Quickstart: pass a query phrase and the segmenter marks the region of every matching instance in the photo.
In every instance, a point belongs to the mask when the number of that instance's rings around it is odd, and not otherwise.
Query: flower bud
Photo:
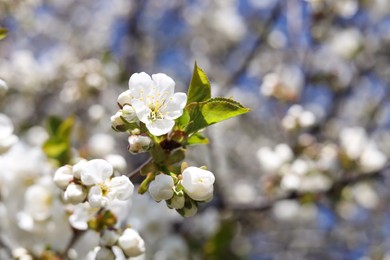
[[[212,199],[213,193],[213,184],[215,180],[214,174],[209,171],[200,168],[194,167],[188,167],[183,171],[182,176],[182,185],[187,195],[191,198],[197,201],[208,201]]]
[[[65,191],[64,195],[64,199],[68,202],[73,204],[77,204],[83,202],[85,199],[87,195],[87,193],[83,186],[76,184],[73,183],[69,184]]]
[[[73,166],[73,176],[78,179],[82,178],[80,174],[87,161],[88,160],[82,159],[80,160],[74,165]]]
[[[122,118],[128,122],[129,123],[134,123],[139,121],[135,110],[132,106],[125,104],[121,111]]]
[[[132,97],[130,93],[130,90],[127,90],[123,92],[118,96],[117,102],[121,108],[126,104],[130,104],[132,99]]]
[[[181,209],[176,209],[176,211],[180,214],[185,217],[189,217],[193,216],[197,213],[198,207],[196,203],[192,200],[188,198],[185,201],[184,207]]]
[[[63,166],[58,169],[57,170],[54,175],[54,181],[57,186],[62,189],[65,190],[69,184],[73,181],[74,177],[72,171],[72,166],[68,165],[64,165],[66,166]]]
[[[168,175],[164,174],[160,174],[155,177],[155,180],[150,183],[149,188],[149,192],[152,197],[155,201],[167,200],[171,198],[172,198],[173,194],[174,194],[173,189],[174,183],[172,177]]]
[[[115,115],[111,116],[111,124],[113,129],[119,131],[124,131],[126,130],[125,123],[121,117],[122,114],[121,111],[118,111]]]
[[[129,228],[127,228],[119,238],[118,240],[118,244],[119,246],[123,251],[127,257],[133,257],[138,256],[144,253],[145,251],[145,246],[144,241],[136,230]]]
[[[181,209],[183,208],[185,204],[185,200],[184,196],[179,196],[175,194],[170,200],[167,200],[167,206],[170,208],[177,209]]]
[[[104,229],[101,233],[101,235],[99,245],[102,246],[113,246],[117,241],[119,236],[117,232],[114,230]]]
[[[130,135],[128,139],[129,144],[128,148],[129,152],[135,154],[142,153],[147,151],[151,148],[152,144],[152,141],[150,137],[141,135]]]

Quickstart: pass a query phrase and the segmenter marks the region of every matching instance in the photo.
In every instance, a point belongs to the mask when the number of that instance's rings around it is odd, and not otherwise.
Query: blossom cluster
[[[211,200],[213,196],[213,186],[215,179],[214,175],[211,172],[201,168],[193,167],[189,167],[184,169],[181,175],[176,176],[174,175],[158,174],[149,186],[149,192],[153,199],[158,202],[162,200],[166,201],[168,207],[175,209],[183,216],[187,217],[195,215],[197,211],[197,202],[207,202]]]
[[[177,148],[186,146],[179,142],[185,139],[174,140],[174,148],[163,147],[164,142],[169,142],[175,134],[173,130],[176,124],[175,120],[182,116],[187,102],[187,95],[183,93],[174,93],[175,82],[167,75],[160,73],[150,76],[144,72],[133,74],[129,80],[129,89],[119,95],[117,102],[120,108],[118,112],[111,117],[112,128],[117,131],[129,133],[128,142],[128,151],[134,154],[145,152],[150,152],[153,160],[152,169],[148,171],[141,193],[148,190],[155,201],[165,200],[168,207],[174,209],[183,216],[187,217],[192,216],[197,212],[198,202],[206,202],[211,200],[213,196],[213,185],[215,178],[212,172],[196,167],[187,167],[183,162],[180,173],[168,170],[172,163],[162,162],[158,156],[164,156],[168,162],[175,152],[184,155],[184,151]],[[176,133],[184,136],[185,132],[181,130]]]
[[[281,190],[286,191],[315,192],[326,191],[332,187],[333,183],[345,176],[339,174],[340,169],[349,170],[354,170],[366,174],[370,174],[383,168],[389,159],[378,147],[375,141],[369,138],[365,130],[360,127],[349,127],[341,130],[339,134],[339,144],[335,143],[323,143],[317,142],[309,135],[301,136],[300,141],[295,149],[300,152],[294,153],[293,149],[288,145],[283,143],[277,145],[272,149],[268,147],[262,147],[257,151],[257,156],[263,169],[268,175],[269,179],[277,183]],[[269,176],[277,177],[275,179]]]
[[[100,232],[100,240],[99,245],[87,256],[93,259],[117,259],[118,255],[123,255],[127,257],[132,257],[140,255],[145,252],[145,246],[143,240],[137,231],[131,228],[127,228],[123,231],[115,226],[116,220],[119,216],[115,214],[117,206],[115,204],[129,200],[132,195],[134,190],[134,186],[127,176],[114,176],[114,170],[112,165],[108,162],[102,159],[85,160],[81,159],[74,165],[65,165],[56,170],[54,177],[54,181],[57,186],[63,190],[63,198],[65,203],[73,204],[69,221],[74,229],[81,230],[93,229]]]
[[[89,161],[81,160],[73,166],[67,165],[60,167],[56,172],[54,176],[54,181],[58,187],[64,190],[64,200],[69,203],[76,204],[88,201],[92,208],[97,208],[109,206],[111,202],[116,199],[121,200],[128,200],[131,196],[135,187],[131,182],[127,176],[119,176],[113,177],[113,165],[102,159],[95,159]]]

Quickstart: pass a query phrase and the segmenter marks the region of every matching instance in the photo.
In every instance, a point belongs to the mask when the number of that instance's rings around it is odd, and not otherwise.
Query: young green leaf
[[[194,133],[196,134],[191,135],[188,139],[186,143],[188,145],[204,144],[208,144],[209,142],[208,138],[204,137],[203,135],[199,133]]]
[[[175,121],[175,128],[178,130],[184,130],[185,128],[188,124],[190,120],[190,115],[189,117],[188,111],[184,110],[182,115],[178,118]]]
[[[208,126],[213,124],[239,115],[244,114],[250,111],[250,109],[243,106],[239,103],[233,100],[225,98],[214,98],[207,101],[203,102],[192,103],[188,105],[186,109],[188,110],[190,117],[190,122],[186,129],[186,133],[189,134],[194,133]]]
[[[57,117],[51,117],[48,121],[48,126],[49,138],[43,145],[43,150],[48,157],[55,160],[60,165],[64,165],[70,162],[71,156],[70,136],[74,123],[74,118],[70,117],[65,120],[63,120]]]
[[[200,69],[196,63],[195,64],[194,69],[190,85],[189,87],[188,94],[187,104],[189,104],[192,102],[198,102],[205,101],[211,98],[211,87],[208,79],[206,75],[201,68]]]

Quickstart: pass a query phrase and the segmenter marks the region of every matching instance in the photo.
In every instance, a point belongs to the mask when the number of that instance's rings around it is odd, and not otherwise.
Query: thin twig
[[[69,251],[77,242],[86,232],[85,230],[81,230],[75,229],[73,227],[72,231],[73,231],[72,237],[62,254],[60,255],[61,259],[68,259],[68,253]]]
[[[282,2],[284,1],[278,1],[273,8],[271,14],[264,24],[263,28],[251,49],[243,60],[238,68],[235,72],[233,72],[231,77],[226,81],[225,86],[229,86],[233,84],[237,81],[241,74],[245,72],[250,63],[255,57],[255,56],[262,44],[266,36],[269,32],[272,25],[274,25],[281,12],[282,8]]]
[[[152,161],[153,158],[151,157],[149,157],[148,160],[147,160],[142,164],[134,170],[128,174],[126,175],[131,179],[136,176],[136,174],[140,172],[143,167]]]

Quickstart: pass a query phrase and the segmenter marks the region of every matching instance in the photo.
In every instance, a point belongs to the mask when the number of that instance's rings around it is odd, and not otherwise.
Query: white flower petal
[[[80,174],[81,176],[82,183],[85,185],[91,185],[101,183],[109,178],[113,173],[113,168],[111,164],[106,161],[102,159],[96,159],[88,161],[84,164]]]
[[[153,82],[151,78],[147,73],[143,72],[139,73],[135,73],[130,77],[129,82],[129,89],[133,98],[139,98],[143,96],[143,93],[148,93],[150,92],[153,85]]]
[[[134,191],[134,186],[127,176],[120,176],[119,177],[115,177],[111,179],[110,185],[111,185],[110,189],[112,190],[109,192],[114,194],[114,198],[116,198],[120,200],[127,200],[130,198]]]
[[[183,114],[183,110],[186,105],[187,101],[187,95],[184,93],[179,92],[174,94],[163,110],[162,108],[162,113],[166,115],[166,118],[173,119],[175,119],[179,117]]]
[[[119,246],[123,251],[127,257],[135,257],[144,253],[145,251],[145,246],[144,241],[136,230],[129,228],[127,228],[119,238],[118,240],[118,244]]]
[[[165,134],[172,130],[172,129],[174,125],[174,121],[169,119],[159,119],[154,121],[146,123],[146,126],[150,133],[156,136],[160,136]]]
[[[98,186],[94,186],[90,188],[88,196],[88,202],[89,202],[91,207],[96,208],[107,206],[109,202],[109,198],[103,196],[101,188]]]
[[[171,97],[174,91],[175,83],[173,79],[165,74],[161,73],[157,73],[159,74],[153,74],[152,77],[154,83],[156,87],[157,92],[159,93],[158,97],[162,97],[164,96],[168,98]]]
[[[148,123],[149,121],[149,116],[151,112],[151,109],[142,101],[135,99],[132,101],[132,105],[137,115],[138,119],[144,123]]]

